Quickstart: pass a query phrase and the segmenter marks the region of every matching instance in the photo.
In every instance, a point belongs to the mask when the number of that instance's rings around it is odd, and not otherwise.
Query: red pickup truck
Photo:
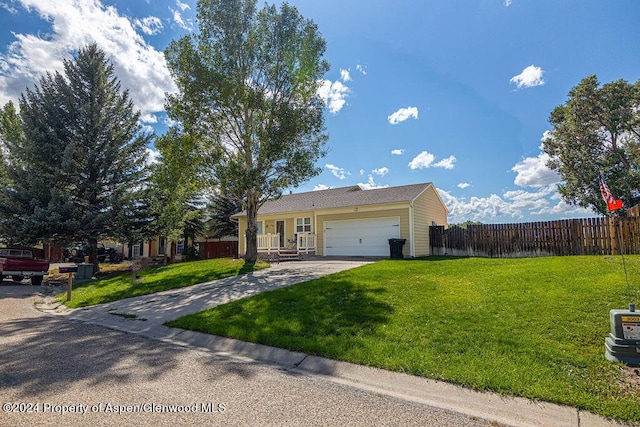
[[[49,266],[49,261],[38,259],[34,256],[34,251],[26,248],[0,248],[0,284],[5,277],[10,277],[15,281],[22,281],[25,276],[31,278],[32,285],[41,285],[44,275],[48,274]]]

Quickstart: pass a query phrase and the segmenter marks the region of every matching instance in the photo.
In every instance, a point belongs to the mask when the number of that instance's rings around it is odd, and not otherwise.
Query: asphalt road
[[[484,426],[497,424],[436,408],[354,388],[317,377],[290,372],[278,367],[240,358],[224,357],[202,350],[179,346],[43,313],[33,306],[47,288],[19,285],[6,281],[0,289],[0,426],[82,425],[217,426]]]

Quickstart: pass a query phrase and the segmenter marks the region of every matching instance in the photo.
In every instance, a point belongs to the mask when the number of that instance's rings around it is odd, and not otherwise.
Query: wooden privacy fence
[[[238,258],[238,241],[215,241],[211,242],[200,242],[200,259],[209,259],[216,258],[231,257]]]
[[[624,218],[606,218],[602,217],[526,223],[469,225],[466,229],[456,226],[446,229],[442,226],[430,226],[430,239],[431,255],[473,256],[486,257],[521,257],[571,255],[597,255],[620,254],[621,248],[624,254],[640,254],[640,217]]]

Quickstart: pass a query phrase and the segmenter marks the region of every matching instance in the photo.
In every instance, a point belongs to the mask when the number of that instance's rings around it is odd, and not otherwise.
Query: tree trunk
[[[97,273],[99,270],[99,262],[97,250],[97,239],[93,238],[87,239],[88,247],[89,263],[93,264],[93,274]]]
[[[248,194],[247,203],[247,222],[246,239],[246,243],[245,266],[254,266],[257,260],[257,207],[258,203],[257,198],[252,192]]]
[[[176,242],[171,242],[170,245],[170,263],[175,263],[177,249],[177,245]]]

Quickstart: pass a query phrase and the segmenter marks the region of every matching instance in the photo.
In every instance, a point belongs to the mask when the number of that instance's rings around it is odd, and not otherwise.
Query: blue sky
[[[554,107],[566,101],[569,90],[587,76],[595,73],[602,84],[621,78],[633,83],[640,79],[640,2],[633,0],[604,1],[586,0],[290,0],[304,16],[315,21],[328,44],[325,58],[332,64],[319,91],[327,102],[328,155],[318,163],[323,173],[294,191],[302,191],[359,184],[369,188],[433,181],[449,210],[450,223],[472,220],[488,223],[536,221],[594,215],[561,202],[555,187],[559,178],[545,167],[545,156],[540,149],[542,134],[550,129],[547,118]],[[161,133],[165,132],[164,94],[175,89],[164,62],[163,50],[171,40],[197,29],[194,0],[60,0],[0,0],[0,101],[2,105],[35,84],[44,71],[61,70],[62,60],[87,43],[97,42],[115,65],[116,73],[142,113],[143,124]]]

